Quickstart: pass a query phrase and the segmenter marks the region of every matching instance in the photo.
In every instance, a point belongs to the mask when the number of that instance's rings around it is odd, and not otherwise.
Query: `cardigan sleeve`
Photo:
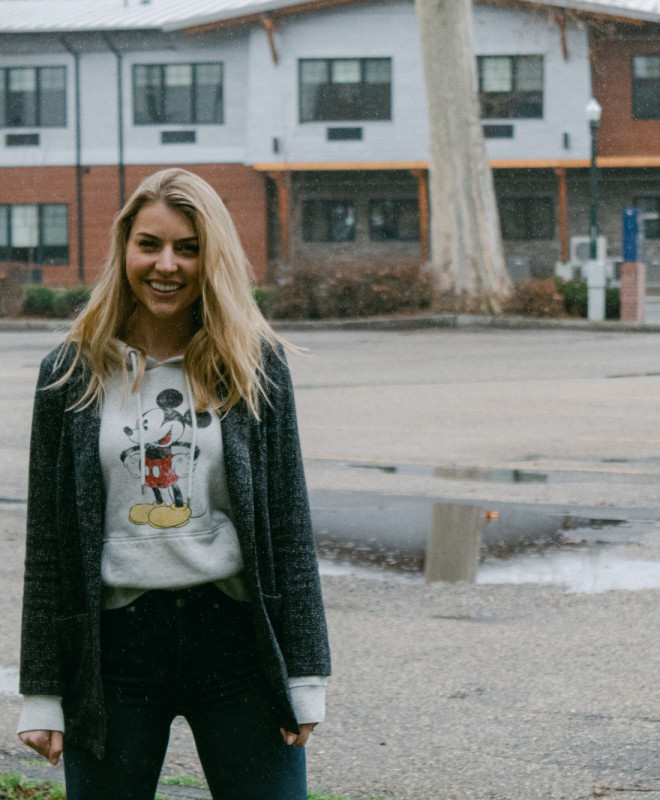
[[[264,360],[265,371],[270,380],[269,399],[265,414],[268,466],[268,501],[276,585],[282,596],[280,616],[281,622],[278,639],[290,677],[327,676],[331,670],[328,637],[322,598],[309,503],[303,467],[291,377],[281,348],[276,351],[268,347]]]
[[[20,692],[29,695],[61,695],[63,690],[62,670],[56,622],[60,614],[60,581],[57,551],[56,495],[54,475],[58,457],[66,394],[64,387],[54,389],[48,388],[55,378],[52,371],[58,354],[54,351],[42,361],[34,401],[30,449],[26,547],[21,645]]]

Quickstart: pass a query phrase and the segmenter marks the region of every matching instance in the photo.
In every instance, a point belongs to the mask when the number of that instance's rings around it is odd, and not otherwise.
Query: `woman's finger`
[[[296,734],[281,728],[280,731],[286,744],[301,747],[305,746],[309,738],[317,723],[305,723],[300,725],[300,733]]]

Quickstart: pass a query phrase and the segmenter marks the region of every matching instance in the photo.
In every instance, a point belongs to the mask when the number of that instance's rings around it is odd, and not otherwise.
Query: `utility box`
[[[634,207],[627,207],[623,209],[622,222],[622,250],[623,262],[621,266],[621,307],[620,316],[621,320],[641,323],[645,322],[646,300],[646,276],[645,253],[644,219],[642,209]]]
[[[645,252],[644,221],[642,209],[635,207],[624,207],[622,217],[622,258],[623,262],[645,262]]]

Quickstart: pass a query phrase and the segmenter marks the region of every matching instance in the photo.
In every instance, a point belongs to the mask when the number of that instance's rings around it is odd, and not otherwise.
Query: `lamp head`
[[[598,125],[601,117],[602,110],[601,106],[596,99],[592,97],[588,102],[585,108],[585,111],[587,118],[592,125]]]

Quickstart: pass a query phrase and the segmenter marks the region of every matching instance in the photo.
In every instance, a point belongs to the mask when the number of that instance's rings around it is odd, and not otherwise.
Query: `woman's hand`
[[[286,744],[298,747],[304,747],[310,735],[318,723],[305,723],[300,725],[300,731],[299,735],[281,728],[280,731]]]
[[[59,731],[37,730],[23,731],[18,735],[22,742],[33,749],[49,761],[53,766],[57,765],[63,749],[63,734]]]

